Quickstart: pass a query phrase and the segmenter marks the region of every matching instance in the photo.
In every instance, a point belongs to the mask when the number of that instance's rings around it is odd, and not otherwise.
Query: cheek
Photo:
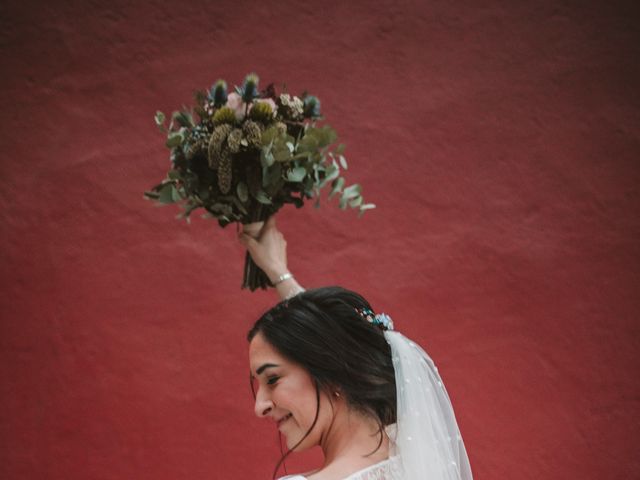
[[[287,447],[291,449],[298,443],[309,430],[313,424],[316,417],[316,411],[318,412],[317,419],[314,427],[304,439],[301,444],[297,446],[295,450],[299,452],[313,447],[319,444],[322,437],[331,425],[333,418],[333,414],[331,406],[327,398],[321,395],[319,407],[314,392],[312,397],[306,399],[305,405],[298,415],[301,419],[297,421],[298,427],[295,435],[291,435],[287,437]]]

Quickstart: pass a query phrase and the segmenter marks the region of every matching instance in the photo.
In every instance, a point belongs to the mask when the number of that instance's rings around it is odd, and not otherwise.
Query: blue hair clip
[[[380,328],[383,330],[388,330],[392,331],[394,328],[393,322],[390,316],[384,313],[376,314],[370,309],[360,309],[362,310],[357,310],[360,315],[371,324]]]

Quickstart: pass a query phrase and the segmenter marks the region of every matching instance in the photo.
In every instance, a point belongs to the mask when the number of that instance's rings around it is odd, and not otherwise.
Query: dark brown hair
[[[275,474],[286,457],[293,450],[307,437],[315,425],[318,417],[319,403],[319,392],[323,391],[329,395],[338,390],[350,407],[374,418],[378,424],[379,448],[383,441],[384,427],[396,422],[396,394],[395,377],[390,348],[381,329],[369,323],[358,311],[373,309],[361,295],[341,287],[325,287],[305,291],[288,300],[279,303],[258,319],[248,334],[248,341],[252,340],[258,333],[285,357],[307,369],[317,388],[317,407],[315,421],[300,442],[282,457],[276,468]]]

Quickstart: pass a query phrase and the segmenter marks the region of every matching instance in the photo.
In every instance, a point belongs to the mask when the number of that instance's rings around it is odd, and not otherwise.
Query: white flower
[[[285,106],[289,108],[294,116],[299,116],[303,114],[304,103],[299,97],[295,96],[293,98],[288,94],[280,94],[280,102]]]

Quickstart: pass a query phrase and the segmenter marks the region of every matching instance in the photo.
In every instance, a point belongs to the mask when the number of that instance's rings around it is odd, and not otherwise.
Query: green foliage
[[[166,145],[168,148],[172,148],[180,146],[183,144],[186,138],[186,129],[182,127],[179,131],[169,132],[168,137],[167,135]]]
[[[157,111],[154,118],[156,124],[161,132],[166,134],[167,133],[167,129],[165,125],[165,122],[166,118],[163,112],[159,111]]]
[[[182,127],[189,128],[195,127],[195,125],[192,114],[188,112],[184,111],[175,111],[172,115],[172,120]]]
[[[171,166],[164,181],[145,193],[145,197],[162,204],[176,203],[184,207],[178,218],[188,219],[192,212],[202,208],[222,226],[235,222],[247,223],[265,219],[289,203],[301,208],[306,200],[313,199],[316,207],[320,205],[321,191],[329,186],[328,200],[338,196],[338,207],[357,209],[360,215],[376,206],[364,201],[360,184],[348,185],[342,174],[348,167],[344,144],[337,144],[338,136],[334,129],[326,124],[319,124],[319,99],[308,96],[296,97],[290,94],[278,96],[271,86],[267,90],[277,106],[275,113],[269,103],[254,101],[259,95],[257,74],[250,74],[236,90],[251,107],[246,118],[236,118],[240,113],[226,106],[227,99],[226,84],[220,80],[208,91],[195,92],[196,106],[191,109],[185,107],[172,113],[168,126],[165,114],[159,111],[154,115],[155,124],[166,137],[166,146],[170,149]],[[198,122],[194,118],[194,112],[199,116]]]
[[[248,186],[242,181],[237,184],[236,190],[238,198],[242,203],[246,203],[249,199],[249,193]]]

